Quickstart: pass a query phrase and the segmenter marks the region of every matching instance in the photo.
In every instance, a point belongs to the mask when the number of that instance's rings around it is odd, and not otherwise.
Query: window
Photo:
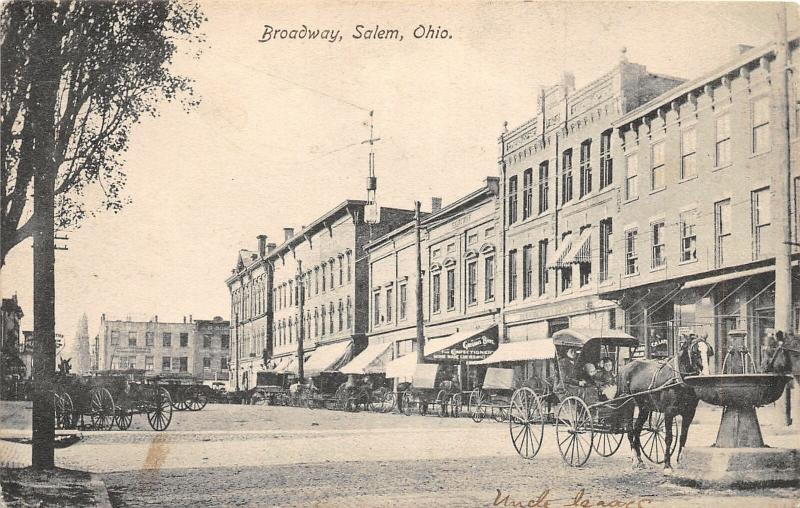
[[[637,243],[638,229],[632,229],[625,232],[625,260],[626,258],[625,271],[625,275],[633,275],[638,274],[638,262]]]
[[[145,370],[148,371],[153,371],[154,369],[154,357],[152,356],[146,356],[145,359]]]
[[[719,267],[725,263],[726,249],[726,245],[731,234],[731,205],[730,198],[722,201],[715,203],[715,250],[716,266]]]
[[[323,263],[322,268],[322,292],[326,292],[327,269],[327,265]]]
[[[295,304],[295,293],[293,283],[294,282],[290,281],[288,283],[288,300],[289,306],[291,306]]]
[[[662,141],[652,145],[651,150],[651,159],[652,163],[651,176],[651,189],[656,190],[665,187],[665,143]]]
[[[467,241],[467,245],[473,245],[477,243],[478,239],[478,234],[476,233],[469,235]]]
[[[432,312],[436,313],[440,311],[440,304],[441,286],[440,273],[436,273],[432,275]]]
[[[613,230],[611,217],[600,221],[599,237],[600,257],[599,271],[600,269],[599,278],[600,282],[603,282],[609,279],[609,273],[611,264],[612,246],[613,245],[612,236]]]
[[[572,200],[573,194],[572,158],[572,149],[564,150],[562,157],[562,169],[561,182],[562,186],[561,193],[562,203],[566,203]]]
[[[229,349],[230,345],[230,339],[228,335],[222,335],[221,338],[221,348],[224,349]]]
[[[329,307],[329,315],[330,333],[333,334],[334,332],[334,321],[335,307],[333,302],[330,302]]]
[[[666,263],[665,236],[664,234],[665,228],[665,223],[663,220],[651,224],[651,241],[652,247],[651,268],[655,269],[664,267]]]
[[[769,97],[762,97],[752,102],[752,150],[754,154],[762,153],[769,150],[771,145],[769,124],[770,120],[770,102]]]
[[[315,307],[314,314],[314,336],[317,337],[319,336],[319,309]]]
[[[509,225],[514,224],[517,220],[517,177],[516,175],[509,178],[508,187],[508,221]]]
[[[346,254],[347,264],[347,282],[351,282],[352,275],[352,271],[351,256],[352,258],[351,252],[347,252]]]
[[[171,347],[171,333],[169,332],[163,332],[162,337],[162,346],[165,347]]]
[[[228,362],[228,358],[226,357],[221,357],[220,360],[220,370],[227,370],[229,369]]]
[[[455,244],[453,243],[449,243],[451,244],[448,244],[446,249],[448,254],[454,253],[455,251]]]
[[[540,215],[548,209],[549,179],[549,161],[544,161],[539,166],[539,183],[538,190],[539,206],[538,211]]]
[[[468,263],[467,268],[467,282],[468,290],[467,294],[468,298],[468,304],[473,304],[477,303],[477,291],[478,281],[477,260],[473,260]]]
[[[455,307],[455,268],[451,268],[447,270],[447,310],[453,310]]]
[[[129,347],[136,347],[137,345],[137,332],[135,331],[129,331],[128,344]]]
[[[314,273],[314,282],[315,294],[319,294],[319,268],[315,266]]]
[[[433,259],[438,258],[441,252],[440,249],[433,249],[431,255]]]
[[[538,242],[538,295],[540,296],[545,295],[548,281],[547,256],[548,239],[543,239]]]
[[[753,233],[753,253],[754,259],[759,259],[772,250],[768,248],[770,217],[770,188],[764,188],[751,192],[752,217]]]
[[[188,370],[188,357],[180,357],[179,360],[179,371],[182,372],[187,372]]]
[[[516,286],[517,282],[517,250],[510,250],[508,256],[509,257],[508,262],[509,277],[508,300],[512,301],[516,300],[517,294]]]
[[[167,371],[171,370],[171,357],[162,357],[162,371]]]
[[[288,323],[288,340],[290,344],[293,340],[293,322],[291,318],[289,318]]]
[[[188,338],[189,334],[184,332],[182,332],[179,337],[180,343],[180,347],[187,347],[188,345]]]
[[[489,238],[494,236],[495,230],[495,228],[493,227],[487,227],[485,230],[484,234],[485,238]]]
[[[379,290],[373,294],[373,322],[375,326],[380,326],[380,298],[381,296]],[[323,319],[324,321],[324,316]]]
[[[626,160],[626,171],[625,194],[626,199],[629,200],[634,199],[638,197],[638,154],[630,154]]]
[[[532,245],[527,245],[523,247],[523,256],[522,260],[523,264],[523,299],[530,297],[532,293]]]
[[[341,255],[338,257],[339,279],[339,284],[341,287],[344,283],[344,265],[342,256]]]
[[[146,346],[149,347],[153,347],[154,345],[154,332],[145,332]]]
[[[485,283],[485,300],[489,301],[494,299],[494,286],[495,276],[494,255],[488,256],[484,259],[485,277],[484,279]]]
[[[208,334],[207,334],[203,336],[203,348],[207,349],[211,347],[212,335]]]
[[[321,336],[325,336],[326,330],[326,314],[327,314],[325,305],[323,304],[321,307]],[[379,319],[379,315],[378,313],[378,317]],[[377,320],[376,323],[377,325]]]
[[[681,179],[687,179],[695,177],[697,174],[696,155],[696,128],[690,128],[682,131],[681,144],[681,151],[682,155],[681,160]]]
[[[592,192],[592,180],[591,155],[591,140],[586,140],[581,144],[580,159],[580,198]]]
[[[203,360],[203,368],[209,370],[211,369],[211,358],[209,357],[204,357]]]
[[[352,325],[352,304],[351,297],[349,296],[347,297],[346,310],[346,323],[347,329],[351,329]]]
[[[333,290],[335,286],[335,277],[334,264],[335,262],[332,258],[330,261],[330,289]]]
[[[532,188],[533,184],[532,179],[532,169],[530,167],[524,171],[523,178],[523,220],[531,217],[533,208],[532,197]]]
[[[387,288],[386,295],[386,319],[387,323],[391,323],[393,318],[393,288]]]
[[[601,134],[600,149],[600,190],[613,183],[613,163],[611,153],[611,141],[612,131],[608,130]]]
[[[404,320],[407,316],[407,284],[404,283],[399,286],[399,320]]]
[[[697,259],[696,246],[696,210],[682,212],[679,217],[679,223],[681,243],[681,262],[695,261]]]
[[[730,119],[730,113],[726,113],[716,118],[716,137],[715,160],[715,167],[721,167],[729,165],[732,161],[731,156],[731,142]]]
[[[111,330],[111,345],[117,345],[119,341],[119,331],[115,330]]]
[[[338,330],[341,331],[344,329],[344,304],[342,299],[340,299],[338,303]]]

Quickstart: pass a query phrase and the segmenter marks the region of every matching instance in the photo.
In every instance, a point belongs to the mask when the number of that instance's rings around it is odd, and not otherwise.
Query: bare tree
[[[0,266],[4,264],[8,252],[28,237],[34,238],[34,322],[33,467],[54,468],[54,428],[51,387],[55,366],[55,291],[53,242],[55,229],[78,225],[92,209],[85,199],[87,190],[94,186],[102,189],[101,208],[118,211],[127,200],[122,193],[126,175],[122,170],[131,127],[144,115],[156,115],[159,101],[180,99],[188,110],[195,105],[189,79],[171,74],[169,67],[180,43],[203,41],[195,32],[204,18],[197,6],[176,0],[84,2],[19,0],[5,3],[0,14],[0,67],[2,100],[0,135],[2,174],[0,185]]]

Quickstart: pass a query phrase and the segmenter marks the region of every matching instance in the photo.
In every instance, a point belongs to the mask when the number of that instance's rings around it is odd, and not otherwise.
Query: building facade
[[[143,369],[153,375],[179,372],[187,373],[205,381],[228,379],[230,348],[229,323],[218,316],[211,320],[202,320],[194,321],[191,316],[180,323],[159,322],[157,316],[149,321],[111,320],[102,314],[98,339],[99,343],[98,358],[99,370]]]
[[[623,53],[620,63],[604,76],[576,90],[572,76],[566,73],[561,83],[541,91],[535,116],[516,129],[503,133],[500,138],[500,170],[503,184],[502,229],[505,234],[501,248],[505,277],[500,293],[505,340],[513,342],[543,339],[564,328],[615,328],[618,324],[615,302],[601,300],[598,295],[603,287],[613,282],[614,231],[617,226],[619,171],[613,153],[618,141],[614,136],[613,122],[623,115],[680,83],[679,79],[650,73],[644,66],[628,62]],[[519,375],[526,377],[533,374],[549,376],[549,372],[533,372],[545,366],[530,361]]]
[[[646,353],[657,357],[672,354],[681,333],[692,332],[707,336],[715,349],[715,370],[719,370],[729,346],[728,334],[733,330],[746,330],[747,344],[757,366],[760,362],[762,346],[774,327],[775,303],[775,252],[785,241],[797,242],[797,214],[800,183],[796,154],[792,158],[791,188],[788,196],[775,195],[776,179],[785,178],[788,170],[779,150],[774,149],[776,138],[788,135],[780,129],[782,115],[788,115],[791,153],[798,153],[797,81],[791,82],[789,108],[783,109],[775,85],[783,74],[774,65],[775,45],[760,48],[738,47],[741,53],[715,71],[677,87],[615,120],[615,160],[620,170],[620,193],[614,241],[613,285],[603,288],[603,298],[616,301],[625,311],[625,326],[636,336],[646,340]],[[772,221],[788,203],[794,211],[792,236],[786,239]],[[798,330],[798,285],[794,276],[794,331]],[[796,41],[792,42],[792,58],[797,58]]]
[[[264,292],[256,291],[257,298],[267,307],[255,315],[255,333],[246,333],[247,322],[238,324],[241,330],[237,371],[239,386],[243,390],[255,386],[257,373],[266,370],[298,373],[298,338],[302,337],[305,363],[314,361],[308,365],[308,376],[316,375],[315,365],[322,361],[343,362],[365,347],[368,324],[368,264],[363,247],[372,240],[413,219],[413,211],[382,207],[380,211],[380,222],[373,224],[365,221],[365,201],[349,200],[340,204],[297,232],[290,228],[284,228],[284,242],[252,259],[251,264],[263,264]],[[241,305],[234,292],[241,287],[238,281],[246,266],[228,279],[233,306]]]

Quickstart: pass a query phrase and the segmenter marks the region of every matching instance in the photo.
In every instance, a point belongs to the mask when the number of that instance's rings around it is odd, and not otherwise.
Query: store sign
[[[150,353],[152,349],[145,347],[133,347],[121,348],[117,347],[115,353],[118,354],[127,354]]]
[[[496,338],[484,334],[476,337],[472,337],[450,347],[439,351],[430,355],[429,359],[434,360],[470,361],[485,359],[497,349],[498,342]]]

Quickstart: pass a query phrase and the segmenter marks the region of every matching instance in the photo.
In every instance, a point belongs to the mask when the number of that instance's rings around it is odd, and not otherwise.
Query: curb
[[[90,473],[90,485],[93,491],[93,495],[95,502],[95,506],[105,508],[112,508],[105,483],[103,481],[99,476],[93,473]]]

